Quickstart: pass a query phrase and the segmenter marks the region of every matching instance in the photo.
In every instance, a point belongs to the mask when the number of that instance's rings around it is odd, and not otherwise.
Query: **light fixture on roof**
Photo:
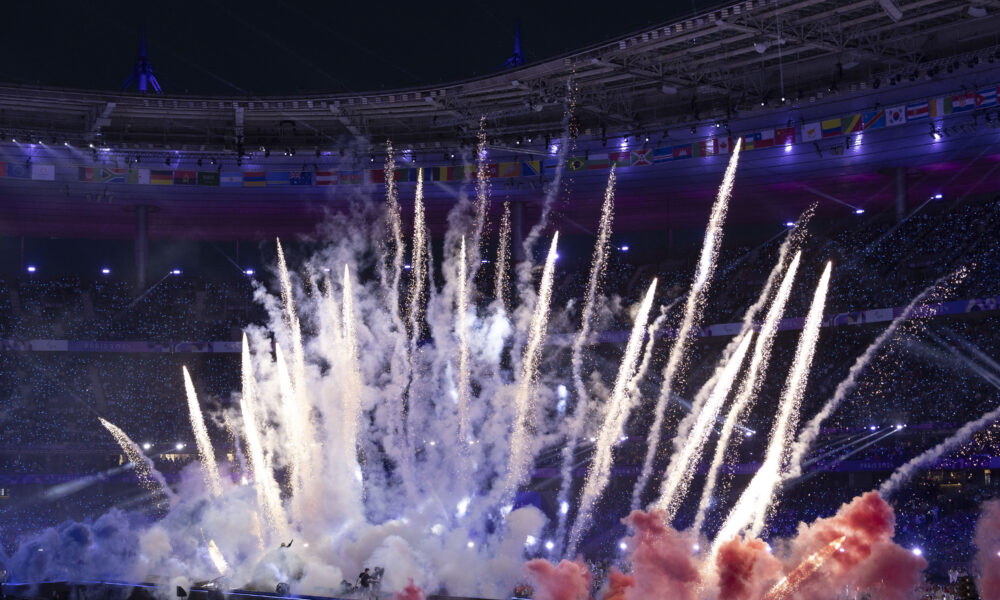
[[[765,42],[755,42],[753,45],[755,51],[760,54],[764,54],[768,49],[770,45]]]

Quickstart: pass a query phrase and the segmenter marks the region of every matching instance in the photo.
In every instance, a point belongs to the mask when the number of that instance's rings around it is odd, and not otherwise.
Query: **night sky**
[[[19,84],[117,90],[128,76],[136,59],[140,26],[146,25],[150,60],[166,93],[254,95],[378,90],[440,83],[486,74],[497,70],[511,54],[515,19],[521,19],[523,51],[528,62],[545,59],[719,4],[718,0],[676,0],[659,3],[447,0],[432,2],[311,1],[209,0],[198,2],[154,2],[145,0],[96,2],[36,1],[5,3],[0,48],[0,81]]]

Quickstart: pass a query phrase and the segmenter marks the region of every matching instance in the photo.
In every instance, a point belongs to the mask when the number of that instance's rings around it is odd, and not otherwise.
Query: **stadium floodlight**
[[[912,551],[913,554],[918,557],[922,556],[922,550],[919,548],[913,548]]]
[[[106,267],[105,267],[101,269],[101,273],[105,275],[109,275],[111,272],[110,268]]]
[[[142,444],[142,448],[144,451],[148,451],[152,448],[152,444],[148,442],[146,442]]]
[[[26,269],[28,273],[35,273],[37,269],[36,268],[34,265],[28,265]]]
[[[788,221],[784,223],[786,227],[792,227],[796,224],[792,221]]]
[[[467,546],[470,550],[471,549],[475,548],[475,543],[471,540],[467,542]]]
[[[856,208],[854,212],[859,215],[864,214],[865,210],[861,208]]]
[[[549,540],[545,542],[545,548],[550,551],[554,549],[555,545],[553,541]]]
[[[629,245],[624,245],[620,247],[620,250],[623,252],[628,252],[630,248]]]
[[[622,541],[621,543],[620,541],[619,547],[622,551],[626,551],[628,547],[626,542]]]
[[[170,273],[170,274],[175,275],[180,275],[182,274],[182,270],[180,269],[176,269],[175,267]]]
[[[255,274],[255,270],[251,268],[249,268],[244,270],[244,274],[248,276],[252,276]]]
[[[176,450],[178,450],[179,451],[184,449],[185,445],[184,443],[178,442],[175,446]]]
[[[876,425],[870,425],[869,430],[871,431],[875,431],[877,429]]]

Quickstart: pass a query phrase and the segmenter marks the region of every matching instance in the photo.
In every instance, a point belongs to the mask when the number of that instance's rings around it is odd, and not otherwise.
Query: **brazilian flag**
[[[573,171],[584,170],[587,168],[587,161],[586,157],[573,157],[567,159],[566,167],[569,171]]]

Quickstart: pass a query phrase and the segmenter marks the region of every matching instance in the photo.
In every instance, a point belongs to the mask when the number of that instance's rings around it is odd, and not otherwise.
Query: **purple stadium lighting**
[[[788,221],[784,223],[786,227],[793,227],[795,223],[791,221]]]
[[[864,209],[860,208],[856,208],[854,212],[859,215],[864,214]]]
[[[624,245],[620,247],[620,250],[623,252],[628,252],[630,248],[628,245]]]
[[[26,270],[30,273],[35,273],[37,269],[36,268],[34,265],[28,265]]]
[[[792,151],[792,145],[791,141],[787,141],[785,145],[785,152],[788,153]]]
[[[942,200],[943,198],[943,194],[939,193],[937,193],[931,197],[931,199],[936,200]]]
[[[252,276],[255,274],[255,270],[251,268],[249,268],[244,270],[244,274],[248,276]]]
[[[170,273],[170,274],[175,275],[180,275],[182,274],[182,270],[180,269],[174,268]]]
[[[110,268],[105,267],[101,269],[101,273],[105,275],[109,275],[111,272]]]

